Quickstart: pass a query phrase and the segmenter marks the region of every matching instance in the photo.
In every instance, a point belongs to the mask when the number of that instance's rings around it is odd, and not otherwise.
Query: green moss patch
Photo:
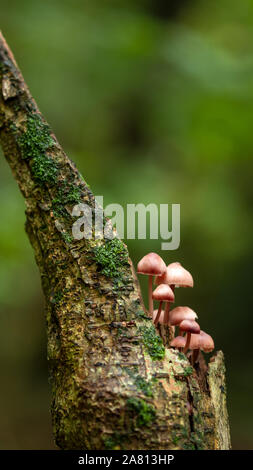
[[[139,310],[134,311],[135,314],[138,319],[150,320],[149,319],[149,318],[143,310],[139,309]]]
[[[45,183],[55,183],[57,180],[58,173],[58,169],[55,163],[52,158],[50,158],[45,155],[44,156],[40,156],[35,158],[33,161],[31,168],[34,176],[37,181],[42,184]]]
[[[143,342],[145,348],[150,356],[151,356],[152,360],[161,360],[164,358],[165,354],[165,349],[161,338],[156,332],[155,328],[152,324],[150,327],[146,326],[141,326],[138,331],[142,334]]]
[[[157,381],[155,378],[149,381],[147,381],[143,378],[141,376],[137,376],[134,381],[135,384],[137,388],[138,388],[148,397],[153,397],[153,386],[156,381]]]
[[[193,371],[193,368],[190,366],[189,366],[185,368],[184,371],[184,375],[187,376],[192,375]]]
[[[105,449],[112,450],[116,448],[120,448],[123,440],[124,440],[125,436],[120,433],[116,431],[111,435],[109,436],[105,436],[102,438],[104,442]]]
[[[47,124],[42,121],[41,117],[37,114],[31,114],[27,120],[27,124],[26,131],[18,137],[18,143],[21,150],[22,157],[25,159],[29,159],[41,157],[45,152],[48,148],[54,144],[54,142],[50,134],[50,130]]]
[[[43,185],[45,183],[52,184],[56,182],[58,175],[58,168],[53,158],[46,155],[46,151],[55,143],[50,133],[50,130],[47,124],[43,122],[42,118],[37,114],[30,114],[26,123],[26,130],[21,133],[17,130],[16,126],[12,126],[13,132],[17,133],[17,142],[20,148],[22,158],[26,160],[31,160],[31,171],[36,181]]]
[[[62,299],[63,297],[63,293],[61,291],[57,291],[54,295],[52,299],[52,303],[55,304],[59,303]]]
[[[60,218],[62,217],[64,218],[69,216],[69,215],[65,208],[66,205],[73,205],[77,204],[81,202],[82,191],[79,187],[72,183],[64,182],[58,187],[56,195],[52,202],[52,206],[53,210],[55,216]]]
[[[136,387],[140,390],[148,397],[153,397],[153,386],[156,381],[157,383],[157,379],[153,378],[149,381],[145,380],[144,378],[137,374],[135,369],[133,370],[126,368],[126,371],[128,374],[133,380]]]
[[[63,239],[66,243],[70,243],[73,242],[73,238],[71,234],[70,236],[70,234],[66,232],[62,232],[61,234]]]
[[[154,421],[156,416],[155,409],[153,406],[147,403],[143,400],[138,398],[129,398],[127,401],[127,408],[132,411],[133,411],[136,416],[136,423],[139,427],[146,426],[153,422]]]
[[[185,360],[183,361],[187,360],[187,357],[185,356],[186,355],[181,352],[180,353],[179,351],[178,356],[180,360]]]
[[[65,182],[58,188],[56,197],[53,201],[54,204],[63,205],[74,204],[78,204],[81,200],[81,195],[82,191],[79,187],[72,183]]]
[[[94,248],[94,256],[95,260],[98,265],[100,272],[107,277],[112,278],[119,281],[123,281],[123,268],[128,265],[128,253],[126,248],[121,240],[115,238],[112,240],[108,240],[102,245],[98,246]]]

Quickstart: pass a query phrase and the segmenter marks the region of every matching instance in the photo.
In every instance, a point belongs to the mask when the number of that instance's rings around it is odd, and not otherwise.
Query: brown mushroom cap
[[[170,311],[170,324],[173,325],[178,325],[184,320],[194,321],[198,318],[196,312],[195,312],[190,308],[186,306],[179,306]]]
[[[193,350],[198,349],[200,349],[201,343],[201,338],[200,334],[191,334],[190,345],[189,344],[189,349]]]
[[[174,338],[171,342],[170,346],[173,347],[180,348],[184,348],[186,343],[186,338],[182,336],[178,336]]]
[[[211,336],[201,330],[200,333],[200,349],[205,352],[208,353],[214,350],[214,342]]]
[[[214,348],[214,342],[211,336],[201,330],[199,334],[192,334],[191,337],[189,348],[193,350],[194,349],[200,349],[206,353],[211,352]]]
[[[200,332],[200,328],[199,324],[195,321],[185,320],[183,320],[179,325],[180,330],[190,333],[195,334],[199,334]]]
[[[174,293],[170,287],[166,284],[161,284],[153,291],[152,298],[161,302],[161,301],[174,302],[175,298]]]
[[[194,284],[193,279],[191,275],[187,270],[183,268],[179,262],[174,262],[176,263],[172,263],[167,266],[166,271],[163,275],[158,275],[155,280],[155,283],[159,285],[159,284],[164,283],[181,287],[193,287]]]
[[[146,255],[139,261],[139,262],[137,266],[137,272],[142,274],[151,275],[155,275],[160,276],[164,273],[166,269],[166,265],[162,259],[158,254],[154,253],[150,253]]]

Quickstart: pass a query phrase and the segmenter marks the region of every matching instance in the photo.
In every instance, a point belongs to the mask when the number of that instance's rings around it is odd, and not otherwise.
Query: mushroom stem
[[[156,326],[159,320],[162,309],[163,300],[162,302],[161,300],[159,306],[158,311],[156,317],[154,321],[154,323]]]
[[[169,324],[170,326],[170,304],[169,302],[166,304],[164,316],[164,320],[165,324]],[[170,286],[173,292],[174,292],[175,288],[175,285],[171,284],[173,285]]]
[[[187,332],[187,337],[185,346],[183,351],[184,353],[185,354],[186,354],[190,344],[191,334],[190,332]]]
[[[170,304],[170,302],[166,302],[165,310],[164,315],[164,324],[168,324],[170,323],[169,320]]]
[[[153,276],[151,275],[149,275],[148,287],[148,291],[149,307],[149,311],[151,318],[153,314],[153,301],[152,294],[153,280]]]
[[[194,366],[195,362],[197,362],[199,354],[200,349],[194,349],[192,353],[192,359],[191,357],[192,361],[192,365]]]

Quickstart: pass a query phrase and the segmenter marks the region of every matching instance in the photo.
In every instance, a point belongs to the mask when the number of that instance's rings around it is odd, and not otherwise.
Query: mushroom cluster
[[[193,287],[194,284],[192,276],[179,262],[172,263],[167,266],[159,255],[155,253],[149,253],[140,260],[137,267],[137,273],[142,274],[149,275],[149,286],[148,290],[149,306],[149,313],[155,326],[159,323],[165,325],[169,325],[174,328],[178,328],[178,334],[172,341],[170,346],[178,349],[186,354],[188,350],[192,351],[191,358],[192,365],[197,361],[200,350],[209,353],[214,349],[214,343],[212,337],[200,329],[199,325],[197,322],[198,316],[191,308],[179,306],[170,311],[170,304],[175,302],[175,294],[174,292],[176,287]],[[159,302],[158,309],[154,310],[153,303],[154,300]],[[157,287],[153,290],[153,277],[155,276],[154,282]]]

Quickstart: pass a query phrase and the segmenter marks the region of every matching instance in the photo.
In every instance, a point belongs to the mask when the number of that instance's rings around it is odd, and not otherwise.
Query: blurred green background
[[[178,260],[193,273],[196,288],[177,290],[177,305],[189,305],[198,312],[202,328],[214,336],[216,347],[224,350],[226,358],[228,395],[233,444],[234,449],[253,449],[252,305],[253,173],[253,0],[219,0],[138,0],[43,0],[10,0],[1,3],[1,29],[12,49],[35,98],[69,156],[74,160],[96,195],[104,195],[105,205],[111,203],[177,203],[181,203],[181,245],[177,251],[160,252],[160,240],[137,240],[127,243],[134,263],[149,251],[158,251],[167,262]],[[24,231],[24,203],[1,151],[0,160],[0,195],[1,211],[0,234],[0,449],[54,449],[49,414],[50,391],[47,380],[46,343],[40,282],[32,251]]]

